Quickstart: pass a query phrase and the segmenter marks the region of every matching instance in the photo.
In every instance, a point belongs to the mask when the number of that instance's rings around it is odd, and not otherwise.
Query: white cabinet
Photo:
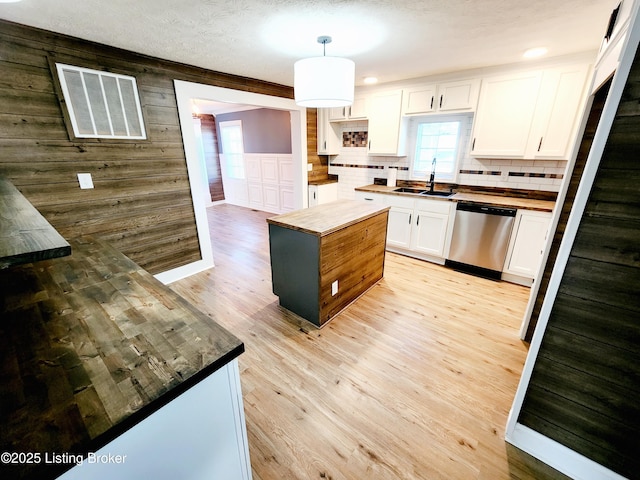
[[[503,273],[514,275],[525,278],[529,282],[518,282],[531,284],[538,270],[545,244],[551,219],[551,212],[544,212],[524,210],[518,210],[516,217],[505,261]]]
[[[449,113],[475,110],[478,97],[480,83],[479,79],[467,80],[428,85],[404,89],[403,94],[404,103],[403,110],[404,115],[435,113],[438,112],[445,112]]]
[[[429,199],[416,199],[398,196],[388,196],[387,200],[390,207],[387,235],[387,246],[392,250],[398,249],[403,253],[432,260],[435,258],[444,259],[446,251],[447,241],[450,237],[450,219],[455,206],[453,202]]]
[[[402,102],[402,90],[393,90],[372,95],[369,100],[368,151],[368,155],[395,156],[403,156],[405,151],[405,141],[406,137],[405,124],[401,116]]]
[[[333,122],[337,122],[355,120],[367,120],[367,98],[364,96],[355,96],[352,105],[345,107],[337,107],[328,109],[329,121]]]
[[[575,134],[582,106],[587,76],[589,69],[588,65],[573,65],[544,71],[542,83],[529,141],[527,158],[542,159],[566,159]]]
[[[340,129],[339,125],[330,123],[329,119],[330,109],[322,108],[317,108],[317,153],[320,155],[338,155],[342,141],[341,140]]]
[[[497,157],[543,159],[567,159],[583,104],[585,88],[589,66],[580,64],[494,77],[483,79],[474,125],[471,155],[478,157]]]
[[[309,196],[308,201],[309,207],[338,200],[338,183],[336,182],[324,184],[314,185],[308,185],[308,192]]]
[[[519,158],[524,157],[542,76],[540,70],[512,75],[507,75],[483,79],[474,123],[471,156],[489,156]]]
[[[354,191],[354,200],[361,200],[371,202],[380,205],[387,205],[385,199],[388,195],[383,194],[367,192],[363,191]]]
[[[444,257],[448,229],[449,219],[452,211],[453,203],[434,200],[424,200],[420,199],[416,201],[414,213],[415,219],[415,224],[412,230],[411,249],[423,254],[432,255],[438,257]]]

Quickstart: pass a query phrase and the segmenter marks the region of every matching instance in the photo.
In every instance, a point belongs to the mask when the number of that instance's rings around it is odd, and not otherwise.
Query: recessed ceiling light
[[[368,76],[369,77],[364,77],[363,81],[365,85],[366,84],[374,84],[378,82],[378,80],[376,77]]]
[[[542,56],[546,54],[548,50],[544,47],[535,47],[537,48],[532,48],[525,51],[523,55],[524,58],[534,58]]]
[[[22,1],[20,0],[0,0],[0,3],[16,3]]]

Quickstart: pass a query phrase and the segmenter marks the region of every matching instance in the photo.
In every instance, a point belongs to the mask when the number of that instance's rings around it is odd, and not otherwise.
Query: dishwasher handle
[[[511,217],[515,217],[517,209],[507,207],[503,207],[491,206],[484,204],[464,202],[458,202],[455,210],[461,211],[465,211],[484,214]]]

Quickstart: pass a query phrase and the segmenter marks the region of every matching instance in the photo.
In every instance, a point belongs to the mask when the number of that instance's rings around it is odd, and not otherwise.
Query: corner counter
[[[388,215],[389,207],[382,207],[361,201],[337,201],[291,212],[268,219],[273,291],[278,297],[281,305],[320,327],[344,309],[383,277]]]
[[[14,452],[16,460],[0,464],[4,478],[53,479],[68,470],[61,478],[141,478],[159,478],[161,472],[179,479],[212,478],[213,471],[229,478],[251,478],[236,358],[245,350],[242,342],[110,245],[86,237],[71,241],[72,255],[0,270],[0,319],[1,423],[0,452]],[[120,455],[122,460],[90,465],[88,459],[95,452]],[[230,454],[237,460],[229,467]]]

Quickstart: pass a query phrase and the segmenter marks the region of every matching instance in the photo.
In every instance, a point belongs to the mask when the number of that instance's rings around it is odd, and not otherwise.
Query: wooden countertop
[[[368,202],[347,200],[332,202],[294,211],[266,219],[268,223],[291,229],[300,231],[321,237],[381,213],[388,211],[390,207],[383,207]]]
[[[103,242],[85,238],[72,241],[72,256],[17,266],[0,271],[0,352],[1,452],[85,453],[97,450],[242,353],[245,349],[242,342],[118,251]],[[10,478],[54,478],[72,465],[39,464],[3,465]]]
[[[433,199],[447,201],[480,203],[489,205],[509,207],[521,209],[543,211],[552,211],[555,205],[555,201],[533,199],[502,195],[494,195],[483,193],[461,192],[455,193],[449,197],[442,197],[420,196],[410,193],[394,192],[397,187],[389,187],[385,185],[377,185],[374,184],[356,188],[355,191],[364,191],[376,193]]]
[[[4,178],[0,176],[0,269],[24,263],[65,256],[71,254],[71,248],[69,244],[47,221],[16,188],[13,184]]]

